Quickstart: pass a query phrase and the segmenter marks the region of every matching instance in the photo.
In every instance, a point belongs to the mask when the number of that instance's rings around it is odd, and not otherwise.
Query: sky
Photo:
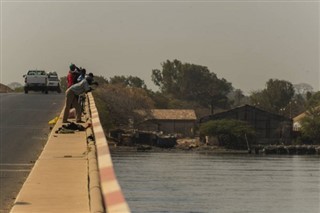
[[[294,84],[309,83],[318,92],[320,84],[319,63],[319,20],[319,1],[241,0],[211,1],[167,1],[163,0],[129,1],[103,1],[33,0],[1,0],[1,68],[0,83],[7,84],[14,82],[24,83],[23,75],[30,69],[40,69],[48,71],[55,71],[61,76],[67,75],[70,63],[86,68],[89,72],[109,78],[116,75],[137,76],[144,80],[150,90],[157,90],[151,79],[152,69],[162,69],[161,64],[167,60],[177,59],[184,63],[190,63],[205,66],[212,72],[232,83],[234,89],[240,89],[247,94],[256,90],[264,89],[267,81],[272,78],[289,81]]]

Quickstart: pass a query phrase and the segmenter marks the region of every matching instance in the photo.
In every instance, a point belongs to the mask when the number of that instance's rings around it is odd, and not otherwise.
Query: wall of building
[[[190,121],[170,120],[148,120],[150,121],[146,121],[143,123],[138,125],[137,127],[139,130],[152,131],[161,131],[165,134],[178,134],[182,137],[193,137],[194,133],[195,121]]]

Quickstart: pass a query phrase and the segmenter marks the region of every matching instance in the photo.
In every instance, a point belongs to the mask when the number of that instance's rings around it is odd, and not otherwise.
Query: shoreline
[[[250,152],[247,150],[242,150],[228,149],[223,147],[206,145],[202,145],[198,146],[194,145],[188,146],[178,145],[172,148],[162,148],[154,146],[145,145],[121,146],[115,145],[117,144],[113,142],[109,142],[109,146],[110,152],[116,151],[125,152],[162,152],[195,153],[199,153],[222,154],[233,154],[231,155],[237,154],[248,155],[263,156],[272,155],[283,156],[288,155],[286,156],[301,155],[316,155],[320,156],[320,145],[293,145],[289,146],[277,145],[270,145],[262,147],[253,147]],[[291,152],[287,151],[291,149]],[[293,149],[296,152],[292,152]]]

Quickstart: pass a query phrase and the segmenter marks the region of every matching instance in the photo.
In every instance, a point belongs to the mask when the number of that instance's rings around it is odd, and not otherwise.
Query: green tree
[[[122,84],[129,87],[133,87],[147,89],[147,87],[144,81],[138,77],[132,76],[128,76],[126,77],[122,75],[123,76],[115,76],[110,78],[110,83],[113,84]]]
[[[14,93],[15,92],[19,93],[24,92],[24,87],[23,86],[21,87],[17,87],[14,89]]]
[[[232,107],[237,107],[245,104],[249,104],[250,100],[249,101],[249,97],[245,96],[242,91],[243,90],[237,89],[236,89],[232,91],[228,94],[228,97],[232,105]]]
[[[266,84],[266,88],[262,90],[252,92],[251,97],[250,95],[250,100],[252,104],[260,107],[268,111],[276,113],[280,113],[281,109],[285,109],[290,103],[295,94],[293,86],[290,82],[283,80],[274,79],[270,79]]]
[[[310,93],[309,92],[309,97],[307,101],[307,108],[309,108],[316,107],[320,105],[320,91],[316,92],[314,94]]]
[[[20,83],[16,82],[13,82],[7,85],[7,86],[16,92],[18,91],[15,89],[19,88],[23,88],[25,86]],[[20,91],[20,89],[17,90]]]
[[[100,113],[101,111],[103,116],[100,115],[100,118],[103,123],[105,129],[109,129],[113,127],[127,127],[129,124],[129,119],[133,119],[136,121],[140,119],[138,115],[135,112],[135,110],[140,109],[149,109],[154,107],[154,103],[147,93],[147,91],[141,88],[131,87],[127,87],[121,84],[104,84],[98,86],[96,90],[94,90],[93,94],[98,103],[97,106]]]
[[[313,87],[310,85],[306,83],[300,83],[298,84],[294,84],[293,86],[295,90],[296,95],[297,94],[306,95],[306,93],[311,92],[313,91]]]
[[[100,85],[98,86],[104,85],[109,83],[107,79],[103,76],[94,76],[94,81],[98,83]]]
[[[149,97],[154,101],[154,104],[155,108],[161,109],[165,109],[170,108],[169,105],[170,99],[162,93],[158,91],[156,92],[154,92],[150,90],[148,90]]]
[[[220,145],[225,146],[228,148],[239,149],[243,149],[247,148],[247,144],[246,139],[245,137],[250,138],[250,141],[254,141],[253,140],[255,133],[254,129],[247,123],[243,121],[236,120],[230,119],[222,119],[218,120],[215,120],[209,121],[205,123],[200,126],[200,134],[203,135],[210,136],[214,136],[218,138],[219,142]]]
[[[300,94],[295,94],[293,98],[289,103],[287,107],[285,109],[286,113],[284,114],[289,115],[290,118],[292,118],[306,111],[307,109],[307,102],[304,96]]]
[[[302,137],[305,141],[303,142],[306,142],[316,144],[320,144],[320,108],[318,107],[311,107],[307,112],[307,116],[302,119],[301,124],[302,128],[301,126]]]
[[[152,79],[155,85],[159,86],[162,93],[172,98],[181,100],[186,101],[196,102],[205,107],[211,107],[212,111],[215,107],[224,108],[229,107],[229,102],[227,95],[232,89],[232,85],[224,79],[219,79],[215,73],[209,71],[208,67],[187,63],[183,64],[178,60],[171,61],[167,60],[166,62],[162,63],[162,70],[156,69],[152,70]]]

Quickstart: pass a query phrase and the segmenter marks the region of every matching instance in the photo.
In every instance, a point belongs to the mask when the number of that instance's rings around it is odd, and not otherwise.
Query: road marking
[[[0,172],[30,172],[32,168],[34,165],[35,164],[28,163],[22,164],[24,163],[20,164],[16,164],[5,163],[1,164],[0,163],[1,170],[0,168]]]
[[[10,164],[6,163],[4,164],[0,164],[0,166],[32,166],[35,164]]]
[[[4,170],[0,170],[0,172],[30,172],[31,170],[32,169],[27,170],[23,169],[18,170],[6,169],[2,169]]]

